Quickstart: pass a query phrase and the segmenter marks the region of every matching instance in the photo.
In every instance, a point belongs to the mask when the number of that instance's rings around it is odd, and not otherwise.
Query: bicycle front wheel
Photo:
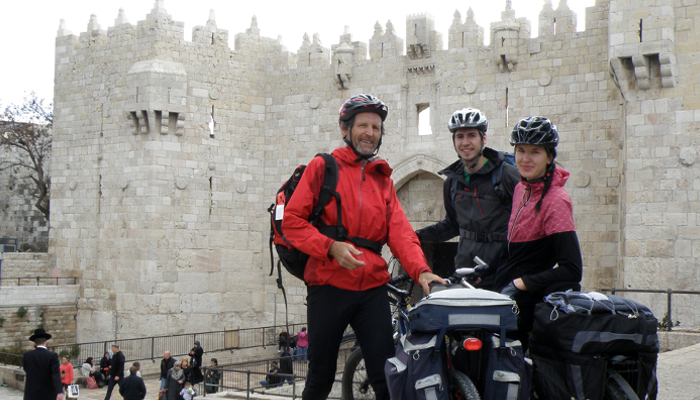
[[[453,385],[452,389],[450,391],[450,398],[453,400],[481,400],[480,396],[472,380],[464,373],[454,370],[451,377]]]
[[[347,400],[374,399],[375,395],[369,381],[361,349],[358,348],[351,353],[346,362],[342,377],[342,389],[341,400]]]

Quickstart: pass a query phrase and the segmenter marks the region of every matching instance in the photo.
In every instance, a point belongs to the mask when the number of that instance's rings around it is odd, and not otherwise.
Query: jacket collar
[[[357,156],[353,150],[348,146],[345,146],[340,148],[335,149],[332,153],[338,161],[355,167],[361,167],[361,161],[357,161]],[[386,161],[377,156],[369,159],[364,171],[368,173],[373,172],[380,173],[388,177],[391,177],[392,169]]]
[[[488,174],[501,162],[506,158],[503,153],[486,146],[483,151],[484,157],[488,159],[488,162],[479,169],[474,175],[484,174]],[[438,172],[438,174],[450,177],[464,177],[464,166],[462,160],[460,159],[450,165],[446,168]]]

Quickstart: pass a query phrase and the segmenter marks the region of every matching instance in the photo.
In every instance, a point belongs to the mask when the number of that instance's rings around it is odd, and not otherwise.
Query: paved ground
[[[657,369],[659,384],[659,393],[658,400],[700,400],[700,344],[660,354]],[[103,400],[106,392],[106,388],[91,390],[81,388],[80,400]],[[22,400],[23,395],[21,391],[7,387],[0,387],[0,400]],[[160,382],[155,378],[145,378],[148,393],[146,400],[156,400]],[[114,392],[111,399],[121,400],[121,396]],[[207,398],[222,398],[222,395],[213,396],[208,394]],[[279,397],[264,396],[262,397],[279,399]]]

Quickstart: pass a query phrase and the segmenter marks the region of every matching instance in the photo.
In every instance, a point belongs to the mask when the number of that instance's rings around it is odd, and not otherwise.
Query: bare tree
[[[38,99],[33,91],[31,94],[25,97],[22,104],[11,104],[0,111],[0,146],[5,151],[0,158],[0,171],[10,170],[24,179],[34,200],[35,207],[42,212],[48,221],[50,217],[50,178],[47,172],[51,148],[51,130],[53,122],[52,104],[45,105],[43,99]]]

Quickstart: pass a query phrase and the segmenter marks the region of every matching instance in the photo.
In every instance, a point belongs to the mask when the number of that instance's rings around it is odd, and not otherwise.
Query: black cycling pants
[[[308,350],[309,367],[304,391],[302,396],[302,400],[325,400],[330,392],[335,378],[338,352],[343,333],[349,324],[355,332],[357,339],[363,352],[368,377],[378,400],[388,400],[389,396],[384,373],[384,365],[386,360],[394,355],[395,351],[392,336],[393,332],[387,287],[383,286],[364,291],[351,291],[339,289],[332,286],[309,286],[307,304],[309,345]]]

